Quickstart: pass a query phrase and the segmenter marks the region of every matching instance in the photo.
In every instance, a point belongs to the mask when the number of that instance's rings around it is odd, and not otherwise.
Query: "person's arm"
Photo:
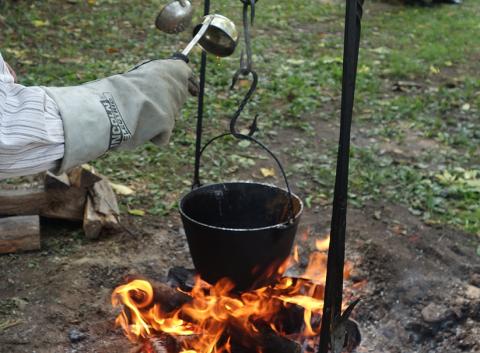
[[[64,172],[73,167],[90,161],[113,149],[133,148],[149,141],[162,145],[168,141],[176,119],[192,88],[192,72],[186,63],[180,60],[154,60],[138,66],[126,73],[101,79],[78,86],[66,87],[24,87],[13,83],[13,78],[10,73],[1,87],[8,91],[6,95],[7,99],[17,99],[17,107],[10,111],[9,121],[14,121],[17,126],[15,131],[7,131],[2,138],[0,128],[0,178],[18,175],[30,174],[43,170],[52,169],[57,173]],[[61,135],[53,134],[58,139],[31,136],[34,129],[34,122],[43,122],[44,132],[50,133],[57,130],[47,127],[47,121],[52,122],[52,117],[48,118],[48,107],[51,114],[60,117]],[[39,104],[40,95],[43,101],[35,112],[24,106],[28,97]],[[39,159],[27,154],[38,148],[38,144],[49,151],[44,151]],[[22,111],[29,115],[33,119],[20,119]],[[56,145],[62,152],[55,155],[51,150]],[[0,94],[0,109],[3,108]],[[13,149],[9,151],[8,143]],[[39,108],[44,107],[43,113]]]
[[[0,52],[0,179],[38,173],[46,170],[58,168],[64,153],[64,137],[62,120],[55,102],[40,87],[25,87],[15,83],[15,73],[3,59]]]

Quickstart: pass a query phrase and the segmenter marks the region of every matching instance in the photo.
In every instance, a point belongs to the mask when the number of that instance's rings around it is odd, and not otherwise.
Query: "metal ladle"
[[[158,29],[166,33],[171,34],[176,34],[184,31],[190,24],[192,20],[193,14],[193,8],[191,2],[187,0],[172,0],[161,10],[156,19],[155,24]]]
[[[196,44],[198,44],[206,51],[211,54],[221,57],[225,57],[231,55],[235,50],[238,40],[238,32],[234,23],[230,19],[218,14],[204,16],[202,23],[196,26],[193,32],[195,36],[182,52],[182,55],[187,56]]]

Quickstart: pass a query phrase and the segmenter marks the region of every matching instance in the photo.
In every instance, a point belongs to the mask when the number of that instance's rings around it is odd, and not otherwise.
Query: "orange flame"
[[[266,328],[284,336],[281,311],[296,306],[303,309],[303,337],[311,337],[319,334],[319,324],[324,304],[323,296],[326,273],[327,255],[323,251],[328,250],[329,238],[315,241],[318,251],[312,253],[304,274],[299,278],[283,277],[275,286],[265,287],[240,294],[233,293],[234,284],[229,279],[222,279],[212,286],[198,278],[192,290],[185,294],[190,300],[178,309],[168,313],[155,300],[155,288],[146,280],[135,280],[116,288],[112,295],[112,306],[122,306],[123,310],[116,320],[116,324],[122,327],[127,337],[135,342],[163,333],[175,337],[183,347],[181,353],[231,353],[231,340],[248,340],[257,338]],[[292,258],[285,263],[281,271],[289,264],[298,263],[298,248],[295,247]],[[262,353],[261,347],[254,347],[258,352]],[[236,337],[241,330],[241,337]]]

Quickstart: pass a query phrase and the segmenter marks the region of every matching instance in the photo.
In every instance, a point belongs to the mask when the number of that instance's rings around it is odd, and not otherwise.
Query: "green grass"
[[[478,67],[480,42],[479,1],[468,1],[458,7],[442,6],[431,9],[389,6],[376,1],[365,3],[353,135],[369,143],[353,141],[351,177],[351,204],[359,207],[368,200],[387,200],[404,204],[429,223],[449,224],[480,235],[480,192],[477,182],[480,177],[480,134],[479,130],[480,90]],[[258,92],[242,117],[242,126],[247,126],[254,114],[260,114],[260,138],[277,151],[294,183],[294,187],[306,201],[308,208],[331,202],[334,176],[338,128],[322,134],[326,124],[337,123],[342,69],[343,22],[344,6],[333,2],[323,3],[316,0],[259,1],[254,36],[255,66],[261,77]],[[71,85],[123,71],[144,58],[166,57],[185,45],[189,38],[188,32],[174,37],[159,33],[152,24],[163,1],[105,1],[88,2],[82,1],[72,4],[56,1],[6,3],[0,13],[0,29],[3,55],[17,70],[22,84]],[[96,167],[115,181],[133,186],[138,192],[122,201],[124,208],[142,208],[152,215],[166,215],[175,209],[179,195],[188,190],[192,176],[195,135],[195,100],[191,99],[178,122],[170,146],[160,149],[150,144],[131,152],[111,153],[93,163]],[[229,120],[244,92],[241,88],[231,92],[228,88],[232,74],[237,69],[240,50],[231,59],[210,59],[206,102],[205,139],[225,131]],[[259,167],[272,165],[257,149],[228,140],[213,144],[203,159],[202,178],[205,182],[257,176]],[[240,25],[241,1],[212,0],[212,10],[227,15]],[[391,88],[399,80],[412,81],[422,86],[399,92]],[[407,151],[406,157],[382,150],[386,144]],[[412,135],[417,141],[427,141],[432,148],[420,149],[412,143]],[[192,54],[192,64],[198,72],[199,52]],[[198,8],[196,19],[200,17],[200,1],[195,1]],[[267,180],[281,184],[281,178]],[[453,178],[441,179],[448,172]]]

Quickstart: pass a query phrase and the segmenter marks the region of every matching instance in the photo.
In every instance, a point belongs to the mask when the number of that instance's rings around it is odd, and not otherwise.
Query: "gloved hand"
[[[63,122],[65,138],[65,153],[58,174],[73,167],[90,161],[102,155],[108,150],[123,149],[130,149],[151,141],[157,144],[165,144],[169,139],[175,120],[179,116],[181,108],[187,99],[189,87],[192,83],[192,71],[183,60],[156,60],[139,64],[128,72],[72,87],[41,87],[57,102]]]

